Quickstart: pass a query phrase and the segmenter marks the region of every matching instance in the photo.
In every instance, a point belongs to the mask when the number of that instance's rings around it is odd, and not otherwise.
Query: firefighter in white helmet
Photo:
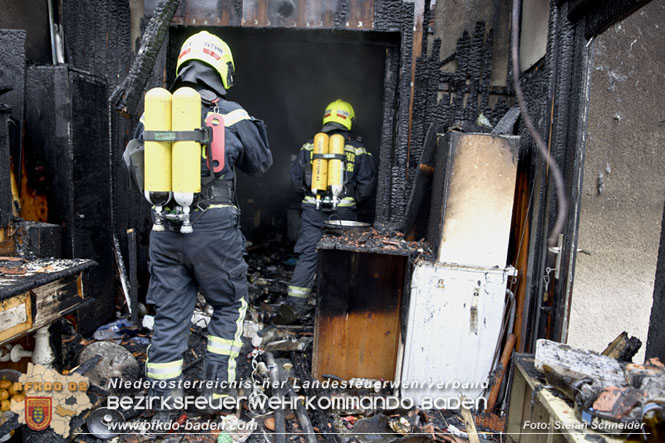
[[[294,250],[299,256],[292,278],[287,289],[287,303],[300,314],[304,312],[313,287],[318,260],[316,245],[320,238],[324,222],[330,218],[344,220],[356,220],[356,203],[369,198],[373,193],[376,182],[376,170],[373,158],[360,141],[360,137],[354,137],[355,123],[355,113],[351,104],[338,98],[325,108],[321,131],[302,146],[290,169],[290,179],[295,189],[305,194],[301,204],[302,211],[300,232]],[[337,175],[338,165],[342,173]]]

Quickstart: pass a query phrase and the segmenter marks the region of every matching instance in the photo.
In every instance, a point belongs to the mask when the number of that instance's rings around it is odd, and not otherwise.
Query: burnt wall
[[[429,197],[436,145],[436,134],[445,132],[449,129],[468,132],[489,132],[492,126],[496,125],[512,102],[511,89],[492,85],[492,78],[496,64],[493,59],[494,47],[494,31],[487,28],[485,21],[479,21],[469,30],[464,30],[456,39],[455,50],[443,59],[439,56],[442,43],[437,37],[432,43],[430,50],[417,59],[415,69],[413,108],[406,172],[406,193],[409,197],[404,220],[400,228],[417,240],[426,235],[429,206]],[[428,48],[427,38],[423,38],[423,47]],[[434,170],[434,175],[441,172]]]
[[[309,22],[310,15],[295,17],[294,28],[317,27],[321,30],[309,35],[324,35],[329,27],[360,30],[348,33],[337,31],[332,35],[343,40],[334,42],[345,44],[348,35],[353,35],[356,44],[382,47],[382,75],[367,86],[369,91],[381,90],[381,94],[376,100],[381,102],[382,108],[379,118],[382,123],[376,137],[380,142],[376,158],[379,169],[376,205],[372,201],[361,207],[360,216],[368,220],[374,218],[376,226],[397,229],[402,224],[408,199],[407,169],[410,156],[410,125],[411,89],[414,31],[414,3],[398,0],[378,0],[374,2],[338,3],[329,23],[325,18],[320,22]],[[241,25],[242,33],[252,29],[257,32],[265,32],[267,27],[279,28],[281,22],[270,21],[260,10],[254,11],[254,6],[241,2],[236,2],[231,9],[229,3],[210,1],[191,8],[188,2],[182,4],[174,19],[174,23],[197,24],[196,30],[202,29],[199,24],[211,24],[209,15],[216,10],[219,24]],[[167,77],[172,76],[173,65],[159,60],[151,84],[159,85],[165,71]],[[309,11],[315,15],[329,7],[313,2],[307,3],[305,9],[298,7],[298,12]],[[313,61],[326,58],[314,53],[307,63],[299,63],[293,72],[303,69],[307,70]],[[331,42],[317,37],[318,52],[327,52]],[[261,225],[265,219],[265,215],[245,221],[245,225]],[[375,72],[377,57],[361,61],[360,66],[370,63],[370,71]],[[168,42],[170,51],[177,51],[181,40]],[[260,208],[250,196],[253,208],[247,208],[246,213]],[[216,29],[233,34],[234,28],[224,27]],[[146,12],[154,8],[154,2],[147,2]],[[431,12],[426,6],[425,13],[429,24]],[[232,89],[230,97],[238,97],[237,92]],[[257,11],[256,21],[248,20]],[[170,54],[165,57],[171,61],[175,55]],[[371,30],[376,31],[377,38],[371,36]],[[267,118],[249,108],[260,118]],[[276,224],[270,215],[270,226]],[[371,138],[363,134],[368,142],[372,143]],[[263,56],[272,53],[263,50]],[[358,72],[354,66],[349,72]],[[366,122],[360,128],[362,132],[366,126]],[[350,78],[348,84],[354,83],[354,79]],[[282,169],[277,164],[274,171]],[[345,15],[348,22],[342,23]]]
[[[398,90],[397,101],[398,105],[394,127],[395,138],[392,147],[392,163],[390,171],[391,178],[389,227],[394,228],[401,226],[406,212],[407,186],[407,177],[406,173],[409,154],[409,132],[410,122],[411,84],[412,80],[411,75],[413,52],[413,5],[404,4],[401,14],[401,21],[398,17],[401,28],[401,39]]]
[[[19,169],[17,160],[20,156],[21,144],[19,138],[23,131],[25,100],[24,96],[26,63],[25,50],[26,32],[22,30],[10,30],[0,29],[0,62],[0,91],[8,91],[0,96],[0,102],[11,107],[11,114],[10,133],[13,132],[13,136],[11,136],[10,153],[15,162],[13,171],[18,175]]]
[[[131,60],[130,41],[131,20],[128,0],[64,0],[62,12],[60,19],[65,30],[64,44],[66,49],[66,62],[76,68],[93,74],[106,79],[113,87],[119,80],[119,74],[124,74]]]
[[[52,59],[51,54],[50,37],[47,2],[42,0],[4,0],[2,3],[2,14],[0,14],[0,29],[24,30],[25,34],[25,56],[30,62],[37,63],[51,63]],[[55,0],[53,3],[58,4]]]
[[[588,38],[599,31],[598,20],[600,16],[618,17],[617,12],[628,13],[633,2],[617,2],[598,4],[584,12],[576,7],[582,2],[554,0],[550,2],[546,56],[520,76],[529,110],[550,152],[561,168],[564,180],[564,192],[568,198],[569,208],[563,230],[562,256],[559,279],[555,281],[553,272],[549,272],[550,284],[545,284],[547,269],[556,267],[556,255],[548,252],[548,246],[556,246],[547,240],[557,216],[558,205],[551,173],[522,125],[520,131],[523,141],[523,150],[520,167],[527,168],[530,178],[529,192],[532,196],[530,204],[529,261],[526,276],[527,292],[523,328],[529,337],[520,344],[520,351],[531,351],[536,339],[542,337],[565,341],[568,335],[570,315],[577,309],[573,291],[577,278],[575,271],[576,263],[585,259],[576,252],[582,241],[581,232],[578,237],[578,226],[585,222],[581,210],[584,206],[585,189],[591,185],[585,171],[586,146],[593,140],[586,130],[596,125],[607,125],[588,111],[594,103],[589,101],[590,79],[595,75],[591,61],[591,43]],[[596,324],[610,340],[616,335]],[[626,134],[635,134],[640,131],[626,126]],[[588,324],[590,316],[586,314],[583,321]],[[608,146],[617,141],[615,136]],[[599,294],[604,294],[603,290],[595,290]]]
[[[76,68],[89,72],[106,81],[108,92],[113,91],[116,85],[126,76],[134,55],[132,51],[132,24],[143,18],[143,10],[139,6],[130,11],[130,2],[135,7],[137,2],[124,0],[63,0],[62,14],[58,17],[65,31],[66,62]],[[147,289],[147,250],[150,225],[149,205],[140,194],[131,190],[127,175],[121,162],[122,154],[127,143],[132,137],[136,121],[125,118],[111,110],[108,114],[107,150],[111,160],[112,211],[108,221],[113,224],[113,231],[119,236],[122,252],[126,256],[126,229],[136,228],[139,247],[139,265],[141,293]],[[97,102],[98,108],[108,109],[107,99]],[[110,242],[106,247],[110,250],[114,247]]]
[[[12,198],[10,176],[9,149],[9,117],[10,109],[6,106],[0,104],[0,228],[7,227],[11,219],[12,211]]]
[[[456,52],[459,38],[465,31],[469,33],[473,30],[476,23],[480,21],[484,22],[487,29],[493,30],[493,36],[491,44],[491,56],[492,62],[490,78],[492,86],[506,86],[509,60],[509,40],[511,2],[507,1],[487,0],[467,0],[462,4],[455,0],[437,0],[435,9],[436,25],[433,36],[441,40],[440,57],[444,59]],[[453,62],[441,67],[444,72],[451,73],[455,71],[457,65]]]

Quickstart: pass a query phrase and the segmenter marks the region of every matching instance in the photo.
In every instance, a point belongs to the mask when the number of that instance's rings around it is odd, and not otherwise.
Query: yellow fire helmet
[[[178,75],[182,65],[189,61],[194,60],[203,62],[213,67],[220,74],[224,88],[227,89],[233,85],[234,69],[234,64],[232,54],[228,45],[220,38],[206,31],[202,31],[189,37],[184,43],[182,47],[178,58],[176,70],[176,76]]]
[[[323,120],[324,131],[335,129],[335,126],[339,126],[338,129],[344,129],[351,131],[354,125],[355,119],[355,113],[353,107],[348,102],[338,99],[328,105],[324,113]]]

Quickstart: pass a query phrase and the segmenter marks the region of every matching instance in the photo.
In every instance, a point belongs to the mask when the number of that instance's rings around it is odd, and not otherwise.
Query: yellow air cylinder
[[[316,194],[318,199],[320,198],[318,191],[325,192],[327,189],[328,160],[324,159],[314,159],[312,162],[312,178],[311,189],[312,193]],[[327,154],[328,152],[329,136],[324,133],[317,133],[314,138],[313,149],[313,154]]]
[[[144,175],[144,188],[146,192],[171,192],[171,142],[145,141],[144,146]],[[145,130],[158,131],[171,131],[172,101],[172,95],[168,90],[161,88],[153,88],[146,93],[144,103],[144,124]]]
[[[344,166],[344,161],[340,159],[328,159],[328,177],[327,182],[328,186],[343,186]],[[345,140],[343,135],[339,134],[333,134],[330,138],[328,154],[344,155]]]
[[[328,159],[328,181],[327,183],[332,195],[332,199],[333,209],[337,206],[341,194],[343,189],[344,171],[344,161],[341,159]],[[330,137],[329,146],[329,154],[344,155],[345,140],[343,135],[339,134],[335,134]]]
[[[172,164],[172,188],[174,196],[180,205],[187,206],[188,197],[180,197],[176,194],[191,194],[200,192],[201,186],[200,172],[201,158],[201,147],[199,142],[191,141],[177,141],[173,143]],[[197,91],[188,87],[183,87],[174,92],[172,108],[172,131],[190,131],[201,127],[201,97]]]

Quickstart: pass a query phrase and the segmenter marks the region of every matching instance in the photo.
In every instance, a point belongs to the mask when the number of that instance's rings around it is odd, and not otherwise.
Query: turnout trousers
[[[149,256],[150,281],[147,298],[148,302],[157,305],[153,334],[146,365],[147,376],[152,381],[180,379],[182,374],[183,354],[187,349],[190,324],[199,289],[214,310],[207,329],[208,339],[204,363],[203,376],[204,380],[229,382],[235,379],[236,360],[242,347],[241,337],[247,304],[247,265],[243,259],[245,240],[239,228],[238,211],[235,206],[224,206],[209,209],[201,213],[192,212],[193,233],[185,234],[176,231],[152,232],[150,237]],[[215,389],[212,396],[222,396]]]
[[[313,204],[302,204],[301,226],[299,235],[293,251],[300,255],[287,290],[287,302],[294,306],[303,306],[306,302],[311,293],[318,264],[318,254],[316,246],[321,237],[324,222],[330,218],[344,220],[357,220],[355,208],[339,208],[333,212],[317,210]]]

